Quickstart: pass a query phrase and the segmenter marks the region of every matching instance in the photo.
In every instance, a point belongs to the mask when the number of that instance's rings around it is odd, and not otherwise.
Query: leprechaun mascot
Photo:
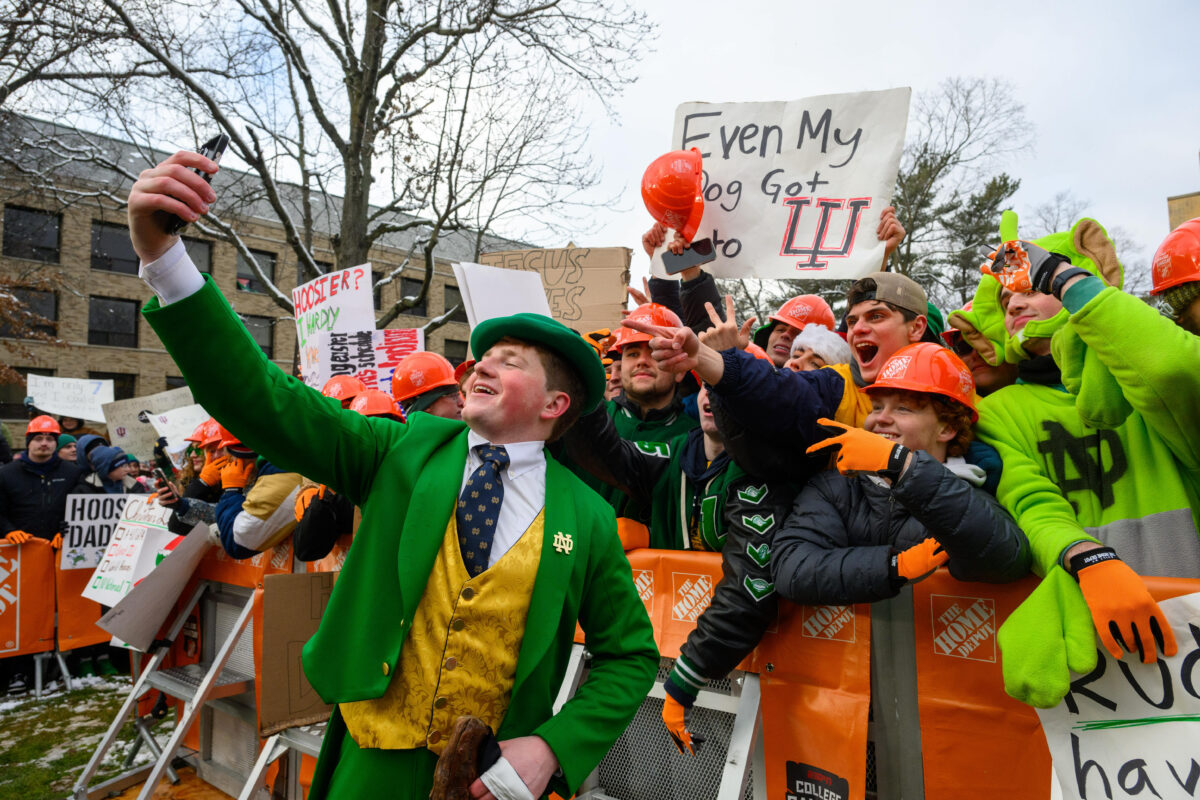
[[[495,730],[503,757],[470,791],[476,797],[569,794],[586,778],[627,725],[652,683],[658,660],[652,630],[618,539],[612,509],[546,453],[544,443],[601,400],[605,379],[598,357],[583,339],[547,317],[524,314],[482,322],[472,333],[471,347],[479,359],[468,387],[462,423],[417,413],[405,424],[356,414],[283,373],[265,357],[216,287],[193,267],[178,237],[164,234],[157,211],[195,220],[216,198],[210,186],[187,166],[214,173],[217,165],[198,154],[181,152],[142,174],[129,195],[130,230],[143,275],[158,295],[143,310],[201,404],[246,444],[279,466],[341,491],[362,509],[362,522],[318,631],[304,649],[304,671],[322,699],[335,705],[309,797],[428,797],[435,763],[459,715],[478,716]],[[588,678],[557,714],[552,707],[566,670],[577,621],[592,657]]]

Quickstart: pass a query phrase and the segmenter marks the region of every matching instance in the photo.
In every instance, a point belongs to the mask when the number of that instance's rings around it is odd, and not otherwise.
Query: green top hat
[[[542,345],[554,351],[577,371],[585,387],[585,394],[583,414],[593,410],[603,398],[606,382],[606,375],[599,357],[593,347],[579,335],[566,326],[545,315],[529,313],[519,313],[510,316],[493,318],[479,323],[471,333],[470,344],[472,352],[477,359],[499,340],[506,337]]]

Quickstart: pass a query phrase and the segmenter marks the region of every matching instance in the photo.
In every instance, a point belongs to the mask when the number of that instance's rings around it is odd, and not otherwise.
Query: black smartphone
[[[178,495],[175,491],[173,484],[168,480],[167,475],[161,467],[155,467],[153,471],[154,476],[158,482],[158,488],[168,488],[170,491],[172,496],[177,499]]]
[[[661,255],[664,268],[667,274],[676,274],[686,269],[702,265],[714,261],[716,257],[715,251],[711,239],[707,238],[694,241],[678,255],[668,250]]]
[[[230,139],[228,135],[222,133],[215,136],[203,144],[198,152],[213,161],[219,163],[220,159],[228,145]],[[163,211],[158,212],[164,231],[169,234],[176,234],[189,223],[177,215]],[[205,181],[211,183],[212,176],[198,169],[193,168],[194,172],[203,177]]]

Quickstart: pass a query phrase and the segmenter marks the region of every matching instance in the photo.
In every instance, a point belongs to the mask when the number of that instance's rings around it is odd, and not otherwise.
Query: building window
[[[310,281],[316,279],[309,276],[302,263],[298,261],[296,268],[296,286],[299,287]],[[315,264],[317,265],[323,275],[333,271],[335,266],[332,263],[314,259]]]
[[[93,222],[91,241],[91,269],[101,270],[133,275],[138,273],[139,259],[132,247],[129,230],[126,226],[97,222]]]
[[[136,396],[136,383],[137,375],[133,374],[89,371],[88,378],[96,380],[112,380],[114,389],[114,401],[130,399]]]
[[[28,414],[23,402],[28,393],[27,388],[24,382],[0,384],[0,417],[7,419],[28,419]],[[16,367],[15,370],[24,378],[31,374],[46,376],[54,376],[54,369]]]
[[[35,260],[45,263],[59,263],[61,215],[40,210],[11,206],[6,206],[4,216],[3,251],[5,256]]]
[[[181,376],[171,376],[169,375],[165,377],[166,387],[169,390],[186,387],[188,385],[186,379]]]
[[[104,345],[136,348],[138,344],[138,315],[139,305],[137,301],[102,297],[89,297],[88,343],[94,345]]]
[[[240,251],[237,258],[237,288],[241,291],[265,293],[267,288],[254,274],[251,267]],[[274,253],[255,250],[251,250],[250,252],[268,280],[274,281],[276,257]]]
[[[211,263],[212,243],[208,241],[185,237],[181,237],[189,257],[196,266],[199,271],[203,273],[211,274],[212,267]]]
[[[240,315],[242,320],[254,339],[269,359],[273,357],[273,321],[271,317],[248,315]]]
[[[10,290],[20,303],[20,308],[14,308],[8,320],[0,321],[0,336],[19,338],[24,338],[31,332],[38,332],[53,337],[57,332],[57,298],[55,292],[20,288]],[[22,312],[27,312],[42,318],[48,322],[40,323],[26,318]]]
[[[468,319],[462,302],[462,298],[458,287],[447,284],[444,287],[444,298],[443,313],[448,312],[456,306],[459,306],[458,310],[447,320],[450,322],[456,322],[467,323]]]
[[[459,340],[444,339],[444,356],[456,367],[467,359],[468,342]]]
[[[402,297],[417,296],[420,292],[423,284],[423,280],[405,277],[401,277],[401,282],[400,289]],[[423,317],[427,315],[426,305],[426,301],[423,301],[417,305],[402,311],[403,314]]]

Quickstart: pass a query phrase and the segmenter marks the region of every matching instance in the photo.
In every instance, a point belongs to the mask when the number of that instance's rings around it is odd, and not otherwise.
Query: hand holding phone
[[[694,241],[678,255],[668,250],[662,254],[662,263],[667,274],[672,275],[691,268],[715,261],[716,255],[711,239],[706,238]]]
[[[157,467],[152,471],[157,482],[157,489],[156,496],[159,503],[163,505],[171,505],[177,502],[180,498],[178,490],[175,486],[168,478],[165,472],[161,468]]]
[[[205,142],[198,152],[207,158],[218,163],[228,145],[230,139],[228,135],[221,133]],[[172,235],[176,234],[188,225],[187,221],[175,214],[164,211],[157,211],[156,215],[166,233]],[[192,170],[203,178],[211,184],[212,175],[197,169]]]

